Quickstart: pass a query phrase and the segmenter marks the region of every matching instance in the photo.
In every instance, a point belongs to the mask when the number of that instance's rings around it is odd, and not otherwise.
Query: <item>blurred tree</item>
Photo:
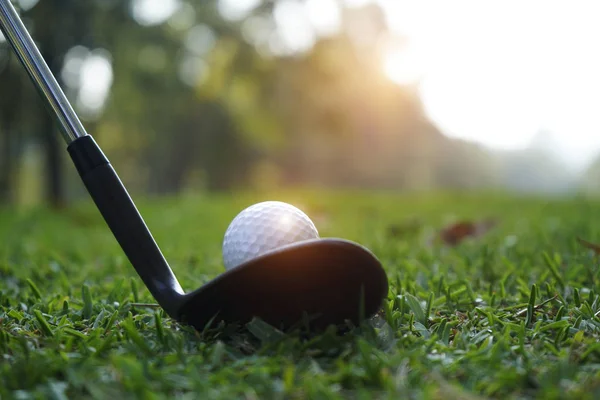
[[[8,50],[8,46],[5,42],[0,48],[0,81],[5,82],[2,86],[5,92],[12,94],[9,96],[0,96],[0,203],[13,201],[15,178],[19,153],[19,149],[18,142],[22,142],[22,136],[17,130],[20,111],[20,99],[22,92],[22,84],[19,73],[15,73],[14,58]]]
[[[26,77],[24,70],[13,61],[4,70],[2,78],[6,84],[11,95],[2,105],[2,120],[4,127],[4,150],[9,157],[3,157],[2,180],[5,192],[10,191],[19,153],[15,148],[16,127],[28,125],[37,132],[38,142],[42,144],[45,160],[45,192],[47,203],[58,208],[64,201],[64,183],[62,167],[62,157],[63,149],[56,134],[56,125],[35,92],[35,100],[31,96],[33,84],[22,85]],[[88,37],[90,8],[85,6],[92,3],[71,1],[46,0],[37,3],[23,14],[23,20],[34,37],[43,56],[57,80],[61,82],[62,59],[67,51],[76,44],[81,43],[84,37]],[[20,95],[23,90],[26,94],[26,99]],[[5,194],[4,199],[8,199]]]
[[[514,183],[512,164],[524,167],[521,159],[498,157],[471,143],[448,139],[428,120],[415,88],[395,85],[383,74],[378,44],[388,32],[381,9],[375,4],[343,11],[341,31],[318,38],[313,48],[297,53],[286,52],[279,37],[274,11],[280,2],[263,0],[244,19],[227,18],[219,13],[219,0],[179,0],[173,14],[152,18],[141,11],[144,1],[89,0],[42,0],[24,12],[24,18],[52,70],[77,109],[89,132],[96,137],[130,190],[157,194],[178,192],[187,189],[227,190],[245,185],[294,184],[413,189],[437,186],[467,188]],[[0,202],[10,194],[25,142],[43,146],[47,202],[56,205],[62,204],[74,168],[61,168],[66,154],[51,119],[14,59],[10,68],[2,67],[8,59],[0,53],[0,80],[13,96],[0,98]],[[107,97],[93,108],[84,103],[87,88],[82,85],[83,66],[92,58],[104,60],[105,76],[86,77],[91,86],[109,85]],[[83,193],[82,184],[75,179],[77,187],[72,193]]]
[[[153,192],[174,192],[182,189],[191,170],[202,170],[208,189],[222,189],[244,180],[245,164],[251,152],[241,127],[234,120],[231,101],[219,93],[208,96],[197,91],[198,84],[204,79],[200,74],[213,47],[198,48],[198,42],[207,39],[197,36],[202,29],[233,53],[231,73],[225,79],[231,81],[232,75],[245,68],[244,57],[254,57],[254,50],[247,43],[242,51],[226,43],[241,43],[239,30],[220,18],[216,10],[216,1],[201,1],[180,4],[198,12],[192,26],[179,26],[169,23],[146,24],[136,19],[134,14],[135,2],[92,1],[88,2],[45,0],[24,13],[24,18],[46,61],[63,88],[75,100],[78,88],[66,88],[61,75],[67,52],[77,46],[90,49],[97,45],[111,51],[112,66],[116,79],[107,108],[101,122],[92,133],[96,136],[106,134],[108,139],[123,144],[120,158],[132,173],[132,181],[145,174],[146,188]],[[38,142],[43,145],[46,164],[44,169],[47,201],[57,207],[63,202],[64,188],[62,165],[63,150],[51,119],[46,110],[30,107],[28,118],[37,121]],[[24,106],[15,101],[2,107],[4,115],[15,116],[14,110]],[[6,159],[2,177],[13,176],[14,160]],[[1,148],[8,152],[13,135],[2,136],[8,145]],[[18,125],[14,117],[3,124]],[[9,179],[3,178],[3,186],[7,187]],[[86,120],[84,124],[90,128],[90,121]]]
[[[291,57],[280,61],[274,78],[277,82],[274,103],[285,122],[286,146],[278,159],[286,174],[288,182],[297,183],[373,187],[422,187],[431,183],[433,151],[441,147],[434,144],[448,142],[426,118],[418,97],[409,89],[394,85],[385,78],[363,49],[357,49],[348,37],[341,35],[318,42],[311,53],[304,57]]]
[[[573,189],[575,182],[574,176],[570,170],[552,154],[545,150],[534,148],[529,148],[519,151],[512,151],[499,153],[500,170],[499,172],[501,185],[504,187],[514,191],[525,192],[556,193],[566,192]]]
[[[154,193],[175,192],[182,190],[191,177],[199,174],[206,178],[205,186],[212,190],[221,190],[244,181],[252,145],[244,137],[244,127],[235,122],[233,102],[227,95],[232,82],[248,70],[252,70],[252,62],[255,52],[250,46],[242,44],[236,27],[225,22],[218,15],[214,1],[199,1],[195,3],[196,19],[188,26],[180,27],[172,20],[152,26],[142,26],[124,18],[117,29],[112,29],[106,48],[111,49],[115,81],[104,121],[113,126],[119,126],[129,145],[121,149],[123,159],[126,151],[131,155],[127,162],[138,165],[136,177],[145,176],[147,190]],[[135,150],[137,157],[131,157]]]
[[[431,160],[435,174],[435,181],[433,186],[443,188],[458,188],[463,189],[486,188],[492,188],[497,187],[500,183],[501,166],[500,161],[496,155],[489,151],[474,143],[462,140],[452,139],[439,143],[440,147],[436,151],[436,155],[435,159]]]

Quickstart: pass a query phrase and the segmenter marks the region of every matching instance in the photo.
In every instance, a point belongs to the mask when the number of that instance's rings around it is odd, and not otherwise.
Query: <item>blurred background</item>
[[[96,138],[130,191],[141,196],[209,191],[262,190],[278,187],[326,187],[392,190],[498,190],[550,194],[594,192],[600,188],[600,23],[600,4],[593,1],[534,1],[266,0],[14,0],[25,23],[88,130]],[[48,112],[4,38],[0,35],[0,203],[61,205],[86,195]]]

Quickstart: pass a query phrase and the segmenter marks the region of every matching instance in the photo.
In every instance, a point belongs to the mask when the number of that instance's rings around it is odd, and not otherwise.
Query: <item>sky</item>
[[[308,51],[319,37],[337,33],[341,24],[340,2],[351,8],[374,2],[381,6],[392,34],[404,41],[390,41],[382,56],[381,69],[393,84],[416,86],[429,117],[446,135],[475,141],[494,149],[521,149],[527,147],[540,131],[546,132],[551,140],[547,144],[572,170],[581,171],[600,153],[600,22],[600,0],[498,0],[279,0],[274,10],[277,32],[276,37],[267,37],[270,52],[283,53]],[[82,84],[78,101],[92,113],[101,107],[112,78],[107,54],[78,50],[72,65],[83,62],[84,68],[63,71],[63,79]],[[132,10],[138,22],[149,25],[162,22],[178,10],[180,0],[134,0]],[[261,0],[219,0],[219,12],[229,20],[243,20]],[[182,13],[193,23],[193,15]],[[106,77],[103,86],[98,76]],[[249,23],[249,30],[257,25]]]

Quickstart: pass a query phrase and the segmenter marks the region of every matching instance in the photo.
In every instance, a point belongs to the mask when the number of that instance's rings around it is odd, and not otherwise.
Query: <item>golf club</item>
[[[202,331],[209,322],[244,323],[256,316],[279,328],[289,328],[309,316],[311,328],[320,328],[349,321],[356,323],[376,313],[388,291],[387,277],[378,259],[369,250],[358,244],[347,240],[332,238],[308,240],[279,248],[225,272],[203,286],[190,293],[184,292],[119,177],[94,139],[86,131],[9,0],[0,0],[0,28],[46,104],[59,127],[73,162],[87,190],[122,249],[152,295],[169,316]]]

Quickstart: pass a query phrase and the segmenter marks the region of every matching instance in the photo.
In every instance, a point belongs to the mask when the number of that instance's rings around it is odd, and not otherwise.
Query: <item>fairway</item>
[[[244,329],[229,326],[199,333],[173,322],[157,307],[89,200],[61,212],[3,209],[0,213],[0,354],[0,398],[170,398],[253,399],[422,398],[457,399],[480,398],[597,398],[600,394],[600,318],[598,259],[576,237],[600,243],[598,220],[600,203],[583,199],[546,200],[495,195],[325,193],[312,191],[238,196],[187,196],[143,201],[138,205],[185,290],[192,290],[223,272],[221,242],[227,225],[241,209],[257,201],[276,199],[299,206],[313,219],[322,237],[333,236],[358,241],[379,256],[389,277],[390,291],[380,315],[344,334],[332,330],[311,339],[295,333],[284,334],[257,320]],[[434,239],[441,229],[458,220],[477,221],[492,217],[497,224],[482,236],[469,238],[452,247]]]

